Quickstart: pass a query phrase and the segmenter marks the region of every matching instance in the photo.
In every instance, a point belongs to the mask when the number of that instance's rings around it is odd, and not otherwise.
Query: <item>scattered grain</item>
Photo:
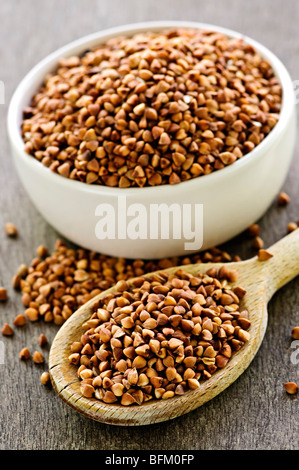
[[[0,287],[0,301],[3,302],[7,300],[7,289],[3,287]]]
[[[299,326],[295,326],[292,331],[292,338],[296,340],[299,340]]]
[[[26,347],[25,347],[20,351],[19,356],[19,358],[23,360],[26,360],[30,358],[30,352],[28,348]]]
[[[258,254],[258,256],[257,254],[259,260],[261,261],[265,261],[273,257],[273,254],[272,254],[266,250],[264,249],[259,249]]]
[[[45,362],[45,358],[44,358],[43,354],[38,351],[35,351],[33,354],[32,358],[35,363],[37,364],[41,364]]]
[[[9,222],[7,224],[6,222],[5,229],[6,235],[10,237],[16,237],[18,234],[18,230],[16,226],[13,223]]]
[[[20,314],[16,316],[13,322],[15,326],[22,326],[26,324],[27,322],[25,315],[21,314]]]
[[[293,222],[289,222],[291,223],[288,223],[287,229],[289,233],[292,232],[298,228],[298,227],[297,223]]]
[[[7,336],[12,336],[14,334],[14,330],[13,329],[9,324],[5,323],[4,324],[1,331],[2,335]]]
[[[263,239],[259,236],[256,236],[253,241],[253,247],[259,250],[263,248],[264,247],[264,243]]]
[[[261,232],[260,229],[259,225],[257,224],[253,224],[249,226],[247,230],[249,235],[253,237],[255,237],[259,236]]]
[[[287,393],[293,395],[297,393],[298,391],[298,385],[296,383],[292,382],[286,382],[288,383],[284,383],[284,387]]]
[[[50,385],[51,382],[50,375],[48,372],[43,372],[40,377],[40,380],[43,385]]]
[[[281,192],[278,198],[278,205],[282,206],[286,206],[290,201],[290,198],[287,193],[283,192]]]
[[[48,342],[48,340],[46,336],[42,333],[42,335],[41,333],[38,339],[38,344],[42,347],[44,347]]]

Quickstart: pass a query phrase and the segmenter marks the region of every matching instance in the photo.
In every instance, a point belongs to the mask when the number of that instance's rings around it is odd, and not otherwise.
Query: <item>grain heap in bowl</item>
[[[175,184],[219,170],[234,163],[255,148],[271,131],[278,121],[281,107],[282,89],[269,62],[241,38],[230,38],[218,32],[189,29],[175,29],[170,31],[136,34],[131,37],[117,37],[79,56],[61,58],[57,69],[45,78],[44,83],[33,97],[30,105],[24,110],[21,130],[25,145],[25,151],[51,170],[65,177],[90,184],[124,188]]]
[[[241,287],[230,288],[230,281],[236,281],[238,273],[224,266],[220,269],[212,268],[203,274],[193,275],[180,268],[172,274],[166,271],[153,274],[146,278],[142,276],[129,281],[119,281],[116,290],[95,303],[91,318],[83,324],[83,333],[80,339],[72,344],[69,359],[70,363],[78,366],[78,373],[82,395],[89,398],[94,397],[106,403],[119,403],[125,406],[135,404],[139,405],[153,399],[168,399],[200,387],[200,381],[210,378],[216,371],[225,367],[234,352],[240,349],[250,338],[248,330],[250,323],[248,311],[240,309],[240,301],[247,292]]]

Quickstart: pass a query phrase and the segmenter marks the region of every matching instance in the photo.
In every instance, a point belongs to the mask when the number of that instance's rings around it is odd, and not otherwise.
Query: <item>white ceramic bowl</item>
[[[294,150],[296,121],[295,114],[295,98],[292,81],[285,67],[277,57],[262,45],[253,40],[231,30],[201,23],[171,21],[139,23],[102,31],[77,40],[61,48],[48,56],[32,69],[20,83],[11,100],[8,115],[8,132],[13,156],[20,178],[32,201],[43,216],[60,234],[80,246],[109,255],[131,258],[152,259],[191,253],[186,249],[187,235],[182,232],[175,235],[170,226],[170,234],[169,238],[151,239],[149,230],[142,238],[134,239],[134,235],[142,237],[140,232],[128,231],[122,239],[107,237],[101,240],[97,237],[95,227],[104,219],[96,215],[96,207],[105,203],[114,208],[116,217],[124,215],[124,210],[119,208],[119,196],[125,196],[127,207],[139,208],[131,204],[140,204],[148,215],[150,211],[150,204],[177,204],[174,219],[175,223],[179,223],[179,215],[183,213],[183,204],[189,204],[193,215],[195,210],[195,204],[203,204],[203,249],[221,244],[240,233],[263,215],[279,191],[286,177]],[[80,53],[118,35],[129,35],[146,31],[157,31],[175,27],[186,27],[212,30],[222,32],[231,37],[241,37],[256,48],[271,64],[283,88],[283,100],[280,118],[274,129],[254,150],[230,166],[216,172],[175,185],[166,185],[155,187],[121,189],[83,183],[65,178],[52,172],[35,159],[26,154],[23,149],[24,145],[20,131],[23,108],[28,105],[47,73],[55,69],[59,58]],[[201,228],[197,223],[197,244],[193,244],[193,251],[198,251]],[[128,217],[125,222],[133,220]]]

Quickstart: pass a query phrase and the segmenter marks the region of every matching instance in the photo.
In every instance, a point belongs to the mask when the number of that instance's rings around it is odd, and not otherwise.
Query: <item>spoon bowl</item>
[[[82,324],[91,317],[93,304],[108,294],[117,291],[115,286],[95,297],[80,308],[63,324],[52,343],[49,359],[49,370],[53,386],[58,395],[70,406],[84,415],[95,420],[109,424],[126,426],[147,425],[172,419],[191,411],[207,402],[224,390],[235,381],[250,364],[257,352],[262,342],[267,327],[267,304],[276,291],[299,274],[299,230],[295,230],[267,250],[274,256],[266,261],[260,261],[257,256],[245,261],[224,264],[230,269],[236,269],[239,273],[237,284],[247,290],[246,296],[241,301],[241,307],[248,310],[251,322],[250,331],[250,339],[239,351],[234,352],[228,363],[224,368],[217,371],[196,390],[188,391],[183,396],[176,396],[167,400],[153,400],[140,405],[135,405],[128,407],[117,404],[106,404],[94,398],[84,398],[80,391],[80,381],[77,375],[77,367],[69,363],[70,348],[73,342],[80,340],[82,332]],[[193,275],[205,272],[212,267],[220,268],[222,263],[206,263],[183,266],[183,270]],[[173,274],[179,267],[163,270]],[[152,272],[143,277],[150,277]],[[237,283],[231,283],[233,288]],[[127,281],[129,287],[132,282]]]

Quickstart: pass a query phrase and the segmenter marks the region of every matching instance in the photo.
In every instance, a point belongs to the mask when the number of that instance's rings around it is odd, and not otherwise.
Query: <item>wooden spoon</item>
[[[82,396],[80,392],[80,382],[77,375],[77,367],[69,363],[70,348],[73,341],[79,341],[82,333],[82,324],[89,319],[92,313],[92,307],[95,301],[115,291],[115,286],[95,297],[80,308],[64,323],[58,332],[52,344],[49,357],[49,370],[53,386],[60,397],[69,405],[84,415],[95,420],[106,423],[125,426],[144,425],[160,422],[174,418],[195,409],[217,395],[234,382],[249,365],[257,352],[263,339],[267,323],[267,304],[275,292],[299,274],[299,230],[295,230],[267,250],[274,256],[266,261],[261,261],[256,257],[246,261],[229,263],[224,264],[229,268],[238,270],[239,278],[235,284],[244,287],[247,292],[242,302],[242,308],[247,308],[252,323],[249,330],[251,335],[250,340],[238,351],[234,353],[226,366],[213,374],[211,378],[203,382],[197,390],[188,391],[183,395],[164,400],[153,400],[140,405],[134,405],[127,407],[117,404],[106,404],[94,398],[89,399]],[[221,267],[220,263],[206,263],[185,266],[181,266],[185,271],[195,275],[206,272],[212,266]],[[179,267],[175,267],[162,271],[175,272]],[[148,274],[143,277],[151,276]]]

